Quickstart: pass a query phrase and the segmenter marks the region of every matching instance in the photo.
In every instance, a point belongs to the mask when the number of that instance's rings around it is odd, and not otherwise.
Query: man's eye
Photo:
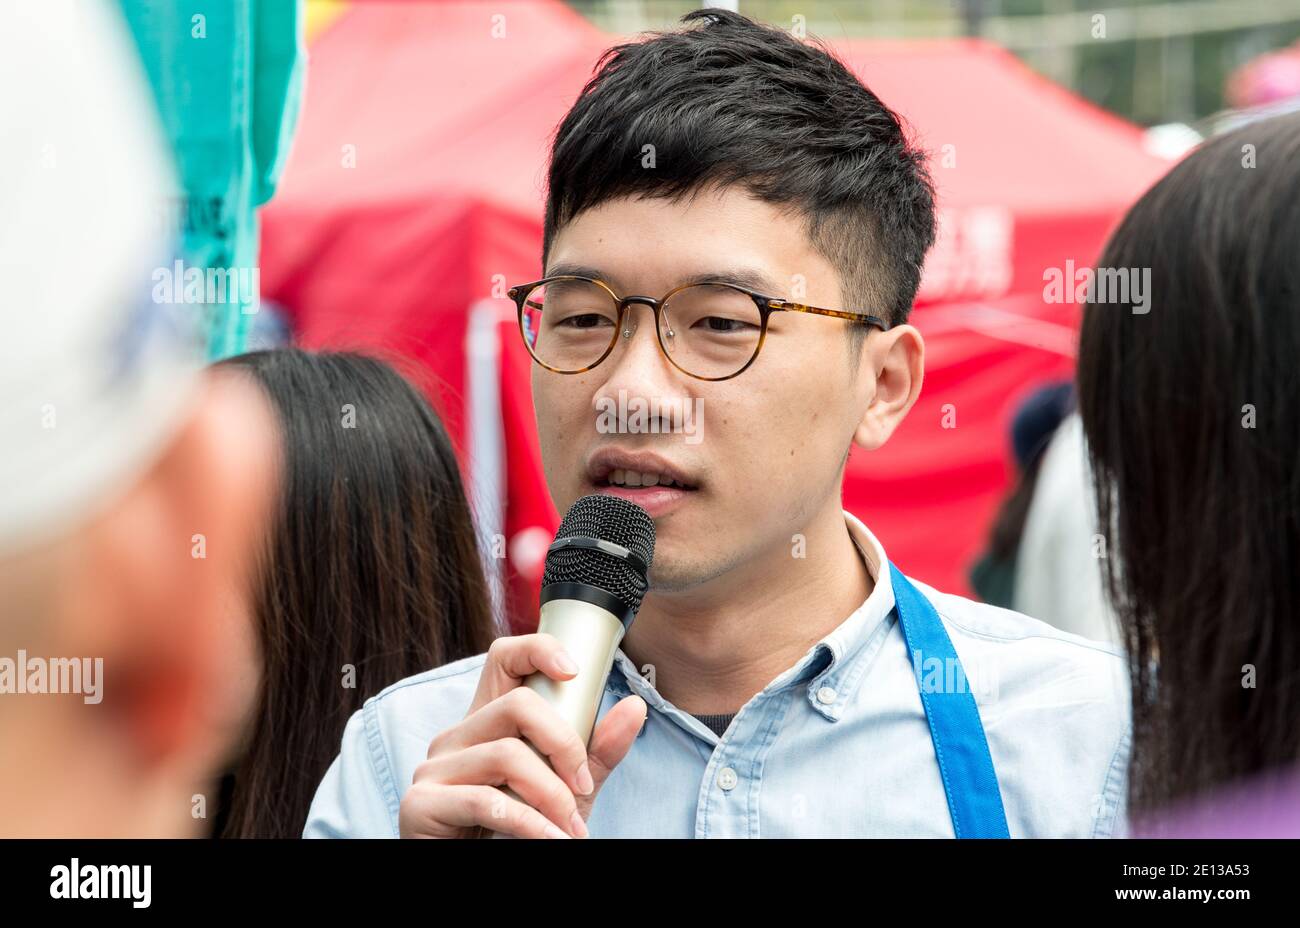
[[[695,323],[696,327],[701,327],[710,332],[738,332],[755,327],[750,323],[744,320],[713,316],[708,316],[702,318]]]
[[[568,317],[561,321],[560,325],[572,328],[591,328],[609,324],[610,320],[598,313],[592,313],[588,314],[579,314]]]

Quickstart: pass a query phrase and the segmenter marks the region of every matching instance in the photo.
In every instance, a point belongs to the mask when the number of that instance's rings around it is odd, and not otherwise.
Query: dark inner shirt
[[[694,716],[719,737],[723,735],[730,723],[736,713],[730,713],[726,714],[697,714]]]

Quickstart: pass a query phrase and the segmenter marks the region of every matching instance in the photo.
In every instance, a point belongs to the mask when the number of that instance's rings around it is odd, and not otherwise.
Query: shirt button
[[[724,767],[719,772],[717,778],[717,783],[719,787],[725,791],[729,791],[737,785],[738,781],[738,776],[732,767]]]
[[[836,697],[837,693],[835,689],[829,686],[824,686],[819,688],[816,694],[816,698],[821,704],[826,705],[833,703]]]

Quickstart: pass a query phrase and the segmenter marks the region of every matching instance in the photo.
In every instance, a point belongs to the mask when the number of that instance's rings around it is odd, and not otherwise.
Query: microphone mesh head
[[[640,557],[648,567],[652,561],[655,539],[655,528],[651,518],[640,506],[618,497],[602,494],[593,494],[578,499],[566,513],[556,534],[556,540],[580,536],[595,538],[621,545]],[[551,551],[546,559],[542,585],[563,582],[585,583],[609,592],[634,613],[638,610],[648,586],[647,576],[632,562],[597,549],[572,548]]]

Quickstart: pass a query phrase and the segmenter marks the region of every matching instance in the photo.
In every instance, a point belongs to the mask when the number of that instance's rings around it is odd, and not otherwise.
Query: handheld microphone
[[[648,586],[648,575],[654,551],[655,530],[653,521],[642,507],[618,497],[596,494],[582,497],[569,508],[548,551],[542,581],[538,631],[555,636],[579,665],[577,676],[558,682],[537,671],[522,682],[545,698],[577,732],[585,745],[589,743],[617,647],[636,615]],[[501,788],[514,799],[521,798],[508,787]]]
[[[556,636],[579,666],[576,677],[559,682],[538,671],[525,679],[524,684],[544,697],[588,744],[617,647],[638,612],[646,590],[656,537],[653,519],[639,506],[619,497],[597,494],[579,498],[566,513],[547,555],[542,582],[538,631]]]

